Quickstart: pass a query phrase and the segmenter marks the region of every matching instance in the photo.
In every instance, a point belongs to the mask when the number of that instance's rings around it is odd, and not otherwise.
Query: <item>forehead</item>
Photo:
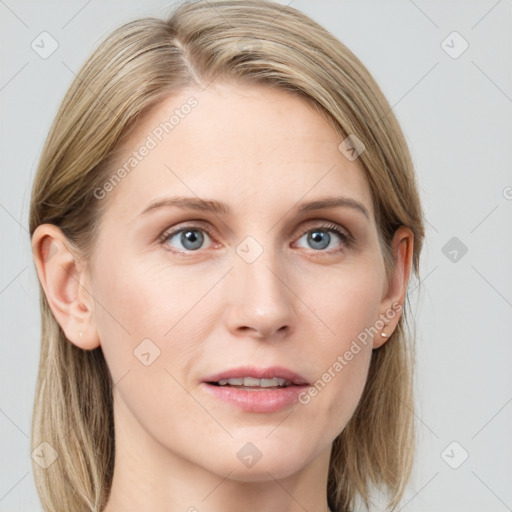
[[[153,200],[169,194],[214,198],[232,205],[232,210],[241,214],[255,210],[278,213],[301,200],[310,200],[320,196],[338,194],[350,197],[364,203],[373,218],[371,194],[364,171],[357,160],[351,162],[338,148],[343,139],[324,118],[307,102],[297,95],[269,86],[225,83],[215,83],[203,90],[196,88],[185,89],[167,97],[142,117],[119,149],[117,158],[109,171],[111,175],[123,168],[122,177],[109,194],[119,217],[131,218]]]

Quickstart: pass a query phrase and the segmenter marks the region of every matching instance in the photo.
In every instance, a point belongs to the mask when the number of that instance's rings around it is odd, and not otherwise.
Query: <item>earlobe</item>
[[[374,337],[373,348],[379,348],[389,339],[396,328],[402,313],[412,266],[414,236],[411,229],[401,225],[396,231],[392,243],[392,248],[394,261],[394,265],[381,302],[380,320],[385,324],[379,335]]]
[[[86,269],[85,265],[79,265],[77,254],[72,250],[71,245],[64,234],[58,227],[51,224],[42,224],[36,228],[32,237],[32,250],[38,275],[50,308],[55,318],[64,332],[68,340],[80,348],[90,350],[98,347],[100,343],[93,320],[93,302],[88,292],[81,283],[87,280]]]

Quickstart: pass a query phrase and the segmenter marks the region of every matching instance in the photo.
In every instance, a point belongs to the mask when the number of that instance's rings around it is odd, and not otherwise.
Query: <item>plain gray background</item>
[[[304,11],[331,31],[363,61],[384,91],[405,132],[417,170],[428,226],[426,243],[422,258],[422,295],[411,285],[412,304],[417,304],[418,358],[416,381],[418,432],[418,450],[413,477],[399,510],[407,512],[472,511],[500,512],[512,509],[512,335],[512,0],[446,1],[406,0],[308,1],[294,0],[290,5]],[[139,16],[168,14],[172,3],[163,1],[67,1],[39,2],[0,0],[0,50],[1,154],[0,225],[2,263],[0,267],[0,462],[0,511],[41,511],[34,485],[31,466],[30,426],[39,354],[40,330],[37,280],[27,231],[30,191],[39,153],[55,112],[74,75],[99,41],[117,25]],[[59,43],[56,52],[44,59],[30,46],[45,30]]]

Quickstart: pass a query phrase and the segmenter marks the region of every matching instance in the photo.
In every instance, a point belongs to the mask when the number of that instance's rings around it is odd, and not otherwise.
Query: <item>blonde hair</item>
[[[139,117],[171,93],[189,86],[205,87],[216,79],[265,84],[297,94],[316,108],[344,138],[354,134],[367,148],[358,158],[371,188],[377,225],[388,274],[394,265],[390,242],[398,226],[408,226],[414,234],[413,273],[419,278],[419,259],[424,233],[423,218],[412,161],[402,132],[389,105],[374,79],[353,53],[326,30],[296,9],[260,0],[202,0],[182,3],[167,20],[147,18],[127,23],[113,32],[87,60],[69,89],[56,116],[43,149],[32,191],[30,211],[30,236],[41,223],[57,225],[86,259],[92,254],[99,220],[109,200],[99,201],[94,193],[111,174],[110,160]],[[45,511],[101,511],[107,503],[113,474],[115,449],[111,377],[100,347],[84,351],[69,342],[51,312],[43,290],[40,285],[42,329],[41,351],[31,437],[33,449],[47,441],[59,455],[54,463],[45,469],[33,462],[35,482]],[[399,503],[411,473],[415,440],[413,391],[414,335],[407,321],[409,302],[392,337],[372,354],[367,383],[354,415],[333,443],[328,482],[328,502],[334,511],[351,511],[359,497],[370,507],[372,484],[387,492],[390,509]]]

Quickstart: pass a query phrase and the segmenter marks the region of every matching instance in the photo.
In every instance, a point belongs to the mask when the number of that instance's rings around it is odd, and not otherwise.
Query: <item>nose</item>
[[[295,296],[287,282],[285,273],[270,251],[264,251],[256,261],[249,263],[240,258],[236,261],[234,267],[227,277],[226,287],[228,295],[226,318],[228,328],[234,336],[248,336],[258,339],[281,339],[287,336],[294,330],[296,315],[293,300]]]

